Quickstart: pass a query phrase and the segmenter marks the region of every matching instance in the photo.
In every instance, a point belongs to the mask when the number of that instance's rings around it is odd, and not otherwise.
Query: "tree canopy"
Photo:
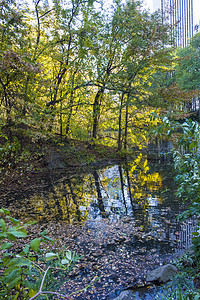
[[[40,134],[57,133],[72,138],[97,141],[118,145],[118,149],[126,148],[128,139],[133,140],[132,136],[138,112],[148,118],[151,109],[158,109],[166,104],[163,96],[159,102],[152,98],[156,93],[161,78],[158,74],[165,76],[172,70],[173,52],[171,37],[171,27],[166,23],[162,23],[162,16],[157,12],[152,14],[144,10],[140,2],[127,1],[125,5],[117,0],[108,8],[106,1],[101,3],[89,0],[54,0],[51,6],[45,1],[40,0],[34,1],[34,10],[14,0],[0,2],[1,34],[0,66],[1,126],[5,128],[11,143],[13,138],[12,125],[21,123],[37,128]]]

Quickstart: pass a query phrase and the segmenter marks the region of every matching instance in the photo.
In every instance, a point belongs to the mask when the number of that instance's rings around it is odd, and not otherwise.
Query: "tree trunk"
[[[63,120],[62,115],[63,117],[62,110],[62,102],[61,100],[60,107],[60,135],[62,139],[63,131]]]
[[[97,93],[95,97],[95,99],[93,105],[93,127],[92,138],[95,139],[97,138],[98,125],[99,115],[100,117],[100,112],[101,100],[104,92],[104,88],[101,88]]]
[[[70,123],[73,109],[74,97],[74,79],[76,72],[76,70],[73,75],[72,84],[72,89],[70,94],[69,109],[70,109],[69,112],[67,119],[66,126],[66,136],[68,136],[70,127]]]
[[[70,104],[69,102],[70,106],[70,110],[67,118],[66,125],[66,136],[68,136],[70,128],[71,116],[72,116],[73,106],[73,92],[70,97]]]
[[[70,103],[71,104],[70,109],[69,115],[68,115],[66,123],[66,136],[68,136],[70,127],[70,123],[72,112],[72,104]]]
[[[130,178],[129,174],[129,170],[127,160],[126,160],[125,164],[125,168],[127,180],[129,195],[130,200],[132,208],[133,213],[134,212],[134,208],[132,196],[131,189]]]
[[[1,82],[3,86],[3,95],[5,103],[6,111],[6,127],[8,139],[11,144],[13,140],[12,134],[12,130],[11,127],[12,125],[11,114],[11,104],[9,98],[8,99],[7,89],[6,85],[5,85]]]
[[[126,103],[126,107],[125,122],[125,128],[124,143],[124,149],[127,150],[127,144],[128,128],[128,123],[129,107],[129,95],[128,95]]]
[[[56,82],[54,91],[53,100],[51,104],[51,106],[54,106],[56,104],[57,100],[58,92],[60,85],[62,81],[62,79],[64,76],[67,70],[66,68],[63,68],[63,70],[60,69],[59,73],[57,77],[57,82]]]
[[[121,121],[122,119],[122,109],[124,96],[124,92],[121,97],[121,100],[119,112],[119,119],[118,134],[118,151],[121,151],[122,143],[121,139],[122,133]]]
[[[200,120],[200,92],[198,96],[199,106],[199,122]]]

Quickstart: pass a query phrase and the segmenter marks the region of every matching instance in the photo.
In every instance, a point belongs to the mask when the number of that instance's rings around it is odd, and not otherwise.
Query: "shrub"
[[[28,234],[26,228],[34,223],[30,222],[23,224],[18,220],[10,216],[10,213],[7,209],[1,208],[0,212],[3,216],[0,220],[0,235],[1,245],[0,249],[1,253],[0,266],[0,274],[1,278],[0,283],[0,295],[1,299],[30,299],[32,300],[42,295],[46,295],[46,300],[48,295],[57,295],[60,297],[66,298],[68,297],[56,292],[55,290],[60,282],[59,280],[63,274],[65,276],[73,267],[79,258],[76,254],[69,250],[65,251],[63,250],[58,253],[47,252],[40,246],[44,243],[49,243],[54,244],[53,240],[47,236],[45,231],[41,233],[41,237],[33,239],[30,243],[25,245],[23,249],[19,251],[21,243],[21,239],[28,237]]]

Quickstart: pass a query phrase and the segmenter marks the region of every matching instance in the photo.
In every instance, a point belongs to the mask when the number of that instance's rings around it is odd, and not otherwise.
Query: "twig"
[[[50,267],[50,265],[45,272],[43,277],[41,283],[39,290],[34,296],[29,299],[30,300],[32,300],[36,298],[40,295],[45,294],[51,294],[59,296],[63,298],[66,298],[66,300],[68,296],[66,296],[62,294],[56,292],[50,291],[42,291],[42,290],[44,283],[47,273],[49,270],[49,269],[53,268],[54,269],[63,270],[59,268]]]
[[[70,296],[76,293],[84,291],[86,289],[87,289],[98,280],[102,277],[101,276],[96,278],[95,279],[92,283],[88,285],[84,288],[80,290],[73,292],[72,293],[68,295],[64,295],[56,292],[50,291],[42,291],[42,290],[44,283],[47,273],[51,267],[49,266],[45,272],[43,277],[42,280],[39,290],[34,296],[29,299],[29,300],[33,300],[37,298],[39,295],[46,294],[50,294],[54,295],[67,299],[69,299],[69,295]]]
[[[50,265],[45,272],[41,282],[41,284],[38,292],[31,298],[29,299],[32,300],[36,298],[36,297],[45,292],[42,292],[42,290],[45,278],[46,278],[47,273],[50,268]]]
[[[63,295],[59,293],[51,291],[43,291],[39,292],[38,290],[38,293],[33,296],[33,297],[28,300],[30,300],[34,299],[40,295],[45,294],[49,294],[56,295],[63,298],[67,299],[68,298],[69,300],[68,296]]]
[[[79,293],[87,289],[92,286],[95,282],[99,280],[102,276],[98,276],[100,277],[95,278],[95,280],[91,283],[82,289],[71,293],[65,296],[67,297],[72,296],[74,294]]]

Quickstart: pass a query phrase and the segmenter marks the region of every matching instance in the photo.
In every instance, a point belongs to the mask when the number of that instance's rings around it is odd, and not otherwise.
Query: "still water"
[[[86,292],[73,296],[68,299],[113,299],[123,288],[134,287],[134,282],[138,284],[144,284],[146,271],[160,265],[170,262],[185,249],[191,245],[191,238],[194,225],[191,220],[181,224],[177,220],[177,215],[184,210],[184,205],[175,198],[175,186],[173,178],[172,167],[170,162],[163,163],[158,161],[153,163],[149,162],[145,156],[139,154],[133,160],[112,164],[99,168],[94,166],[89,169],[69,170],[58,172],[50,172],[41,179],[41,184],[31,187],[26,191],[18,191],[3,198],[0,204],[9,208],[18,218],[29,219],[35,219],[44,227],[51,228],[52,236],[58,236],[66,247],[85,257],[77,271],[71,275],[70,284],[66,284],[61,290],[70,293],[76,287],[79,291],[94,278],[100,276],[99,281]],[[155,299],[145,292],[141,296],[137,291],[137,299]]]

